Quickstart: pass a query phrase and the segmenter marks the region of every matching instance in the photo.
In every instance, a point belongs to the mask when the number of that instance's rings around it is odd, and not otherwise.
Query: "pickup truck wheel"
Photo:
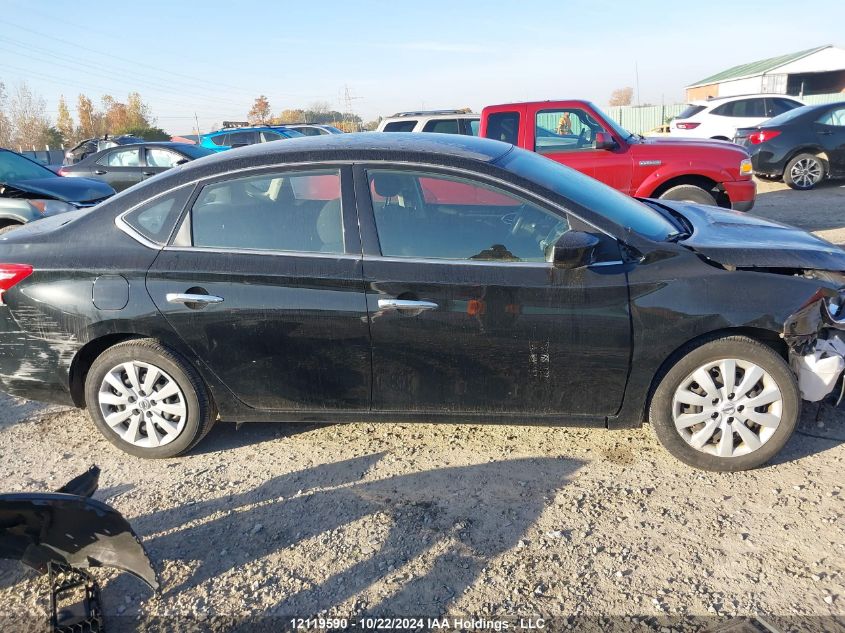
[[[783,176],[784,182],[791,188],[798,190],[807,190],[811,189],[824,179],[826,173],[825,166],[822,160],[813,154],[806,153],[802,153],[791,159],[786,165]]]
[[[664,200],[681,201],[713,206],[717,206],[717,201],[711,193],[700,187],[695,185],[684,184],[672,187],[663,193],[659,198]]]
[[[677,362],[662,378],[652,398],[649,413],[650,422],[660,442],[674,456],[692,467],[713,471],[732,472],[755,468],[767,462],[783,448],[795,429],[800,411],[801,400],[795,376],[783,358],[771,348],[758,341],[742,336],[731,336],[716,339],[687,349]]]

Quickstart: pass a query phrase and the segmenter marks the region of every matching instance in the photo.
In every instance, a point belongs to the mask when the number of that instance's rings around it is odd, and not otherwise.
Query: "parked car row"
[[[832,390],[838,376],[813,372],[813,359],[841,336],[845,256],[841,249],[800,230],[710,207],[671,200],[636,200],[547,158],[575,146],[589,152],[606,152],[634,170],[630,153],[649,150],[647,142],[616,128],[586,102],[502,105],[484,112],[480,131],[529,148],[495,140],[455,135],[379,134],[329,135],[242,147],[173,168],[88,210],[45,219],[0,237],[0,388],[18,396],[88,408],[97,428],[110,442],[132,455],[154,458],[180,455],[200,442],[218,418],[233,421],[321,421],[377,420],[541,423],[626,428],[649,420],[667,451],[694,467],[725,471],[749,469],[768,461],[785,445],[797,424],[802,393],[820,399]],[[702,150],[742,153],[736,145],[702,141]],[[566,111],[572,127],[549,128]],[[786,359],[807,367],[798,378]]]

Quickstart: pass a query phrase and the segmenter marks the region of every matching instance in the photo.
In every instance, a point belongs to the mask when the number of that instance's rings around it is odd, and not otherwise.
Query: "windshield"
[[[55,177],[59,177],[54,172],[18,154],[4,150],[0,150],[0,182],[7,183],[16,181]]]
[[[628,131],[594,104],[590,103],[590,107],[614,130],[614,132],[624,140],[636,135]]]
[[[621,227],[632,230],[646,238],[656,241],[663,241],[678,234],[678,227],[652,208],[596,180],[533,152],[515,148],[497,161],[499,165],[519,176],[532,181],[576,203],[601,215]]]

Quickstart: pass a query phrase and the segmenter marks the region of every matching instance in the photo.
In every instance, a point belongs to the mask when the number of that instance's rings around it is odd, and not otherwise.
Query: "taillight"
[[[700,122],[677,122],[676,125],[678,129],[690,130],[697,128],[700,124]]]
[[[781,130],[770,129],[765,130],[759,130],[748,135],[748,141],[752,144],[756,145],[772,139],[781,134]]]
[[[68,172],[67,171],[64,167],[63,167],[59,169],[57,173],[61,176],[66,176]]]
[[[21,264],[0,264],[0,305],[3,305],[3,294],[10,289],[32,274],[33,270],[32,266]]]

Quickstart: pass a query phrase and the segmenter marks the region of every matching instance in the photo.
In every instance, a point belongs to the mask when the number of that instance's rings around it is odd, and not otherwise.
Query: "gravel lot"
[[[122,511],[141,535],[160,574],[163,592],[155,597],[133,577],[95,569],[113,627],[135,629],[138,617],[163,616],[166,630],[187,630],[186,617],[202,628],[228,629],[247,616],[312,616],[319,614],[534,616],[584,616],[638,616],[640,631],[671,624],[658,618],[694,615],[710,618],[685,624],[689,631],[718,625],[736,616],[760,616],[779,630],[845,630],[845,607],[845,411],[806,405],[800,431],[773,465],[749,473],[715,474],[692,471],[664,453],[648,429],[615,432],[511,426],[368,424],[317,426],[219,424],[192,455],[154,463],[125,456],[100,437],[83,411],[49,408],[0,395],[0,480],[4,491],[52,489],[96,463],[103,469],[98,497]],[[845,188],[833,185],[806,194],[762,182],[756,214],[802,226],[845,244]],[[0,561],[0,611],[18,620],[7,630],[31,628],[45,611],[44,582],[15,564]],[[632,626],[620,618],[594,627]]]

